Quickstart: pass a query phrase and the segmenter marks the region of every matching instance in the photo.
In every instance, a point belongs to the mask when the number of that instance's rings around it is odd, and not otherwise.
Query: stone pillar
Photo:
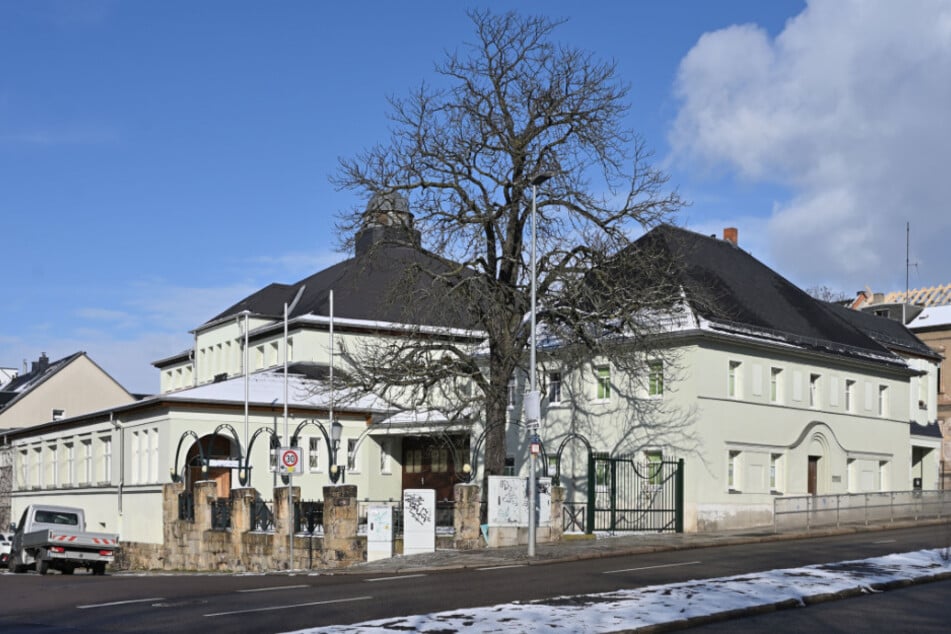
[[[274,539],[273,556],[277,567],[285,567],[288,562],[290,545],[288,536],[290,525],[293,520],[294,505],[300,500],[300,487],[281,486],[274,489],[273,505],[274,523],[275,529],[273,539]]]
[[[550,541],[554,542],[563,540],[563,508],[566,497],[566,488],[562,486],[551,486],[551,509],[550,532]]]
[[[251,530],[251,509],[257,496],[257,491],[252,488],[238,488],[232,489],[231,496],[232,505],[231,518],[231,525],[232,541],[235,546],[241,544],[242,535]]]
[[[197,481],[193,486],[195,513],[195,529],[201,533],[212,529],[212,514],[211,505],[213,501],[217,499],[217,483],[212,480]]]
[[[323,520],[324,534],[321,558],[326,567],[343,567],[359,562],[365,561],[365,548],[357,536],[359,518],[357,499],[357,487],[353,485],[332,485],[323,487],[324,503]]]
[[[458,550],[470,550],[482,547],[480,519],[481,493],[481,487],[476,484],[455,484],[454,489],[454,525],[455,533],[453,543],[453,547]]]

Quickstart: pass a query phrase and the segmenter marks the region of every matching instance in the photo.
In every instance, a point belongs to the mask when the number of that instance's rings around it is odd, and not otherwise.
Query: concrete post
[[[273,553],[275,566],[279,568],[284,568],[288,565],[289,549],[289,522],[293,522],[293,508],[300,498],[300,487],[283,487],[274,488],[274,533],[273,537],[274,541]]]
[[[323,547],[321,558],[326,567],[344,567],[354,563],[364,561],[366,557],[365,548],[357,536],[359,517],[357,499],[357,487],[353,485],[332,485],[323,487],[324,500],[323,523],[324,530]]]
[[[454,524],[455,534],[453,542],[454,548],[458,550],[470,550],[482,547],[480,522],[481,488],[478,484],[455,484],[454,489]]]
[[[566,497],[566,488],[562,486],[551,486],[551,508],[550,531],[550,541],[554,542],[561,541],[563,537],[563,508]]]
[[[196,482],[193,487],[194,494],[195,518],[195,529],[200,532],[208,531],[212,529],[212,513],[211,504],[217,497],[217,485],[216,481],[206,480]]]

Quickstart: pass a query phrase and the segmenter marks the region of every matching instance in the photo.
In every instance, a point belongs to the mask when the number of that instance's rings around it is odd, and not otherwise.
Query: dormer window
[[[65,416],[65,409],[52,409],[51,416],[51,421],[57,421],[63,419]]]

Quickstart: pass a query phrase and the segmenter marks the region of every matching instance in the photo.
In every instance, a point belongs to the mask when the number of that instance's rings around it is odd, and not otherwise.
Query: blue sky
[[[0,367],[17,367],[45,352],[54,359],[82,349],[132,391],[155,392],[159,376],[149,362],[189,347],[192,329],[235,301],[272,281],[291,283],[344,257],[332,229],[334,213],[366,204],[328,183],[340,158],[387,139],[386,99],[433,79],[433,63],[471,37],[466,8],[486,6],[568,19],[557,38],[617,62],[620,76],[631,85],[629,126],[642,134],[691,206],[676,220],[706,234],[737,225],[742,246],[803,288],[822,285],[851,294],[867,285],[881,291],[904,288],[905,222],[912,222],[912,287],[951,282],[951,257],[944,246],[949,226],[951,130],[951,7],[950,3],[831,0],[620,2],[329,2],[0,0],[0,230],[4,268],[0,322]]]

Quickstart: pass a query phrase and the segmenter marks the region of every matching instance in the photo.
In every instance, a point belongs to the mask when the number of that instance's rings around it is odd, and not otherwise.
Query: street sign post
[[[291,476],[299,471],[302,457],[301,447],[283,447],[279,449],[279,459],[278,463],[280,475],[284,475]]]

